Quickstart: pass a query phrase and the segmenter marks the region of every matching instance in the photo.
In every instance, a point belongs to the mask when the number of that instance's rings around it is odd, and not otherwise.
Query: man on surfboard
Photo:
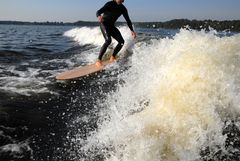
[[[112,56],[111,56],[109,61],[112,62],[113,62],[116,60],[116,56],[117,54],[121,49],[124,44],[124,40],[119,30],[115,27],[115,23],[120,16],[123,15],[131,31],[131,33],[134,39],[136,36],[136,34],[133,29],[131,20],[130,20],[127,9],[126,8],[123,4],[124,0],[114,0],[106,3],[102,8],[98,10],[96,14],[99,22],[103,24],[104,29],[106,32],[105,38],[105,42],[102,47],[100,51],[98,59],[96,63],[95,62],[96,66],[101,67],[102,65],[102,57],[106,51],[108,47],[111,43],[112,39],[110,38],[112,37],[118,41],[118,43],[113,52]]]

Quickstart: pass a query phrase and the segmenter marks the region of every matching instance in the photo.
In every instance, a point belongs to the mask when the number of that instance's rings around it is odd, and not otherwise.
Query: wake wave
[[[126,72],[118,76],[125,82],[123,86],[119,84],[118,90],[109,94],[106,100],[100,105],[104,109],[99,114],[100,119],[97,131],[89,135],[87,140],[82,139],[77,136],[77,140],[85,146],[79,149],[79,154],[99,150],[98,153],[94,152],[90,158],[93,158],[100,153],[107,160],[135,161],[156,160],[196,160],[201,158],[200,152],[208,147],[210,159],[220,148],[227,153],[224,144],[226,140],[226,136],[222,134],[224,123],[227,119],[235,120],[235,116],[239,116],[240,108],[239,96],[240,92],[240,48],[239,44],[240,40],[240,34],[235,35],[228,37],[217,37],[215,31],[209,31],[211,32],[188,30],[183,29],[171,39],[167,38],[156,40],[151,40],[151,43],[147,43],[141,42],[135,45],[131,68]]]
[[[100,27],[92,27],[94,28],[86,27],[81,27],[79,28],[75,28],[68,31],[64,33],[64,36],[70,37],[72,38],[81,45],[91,44],[100,47],[104,42],[104,38],[101,32]],[[122,50],[126,50],[127,49],[133,45],[133,42],[129,28],[125,26],[120,26],[119,29],[125,41],[125,44]],[[113,43],[114,47],[116,45],[116,41],[113,38]]]

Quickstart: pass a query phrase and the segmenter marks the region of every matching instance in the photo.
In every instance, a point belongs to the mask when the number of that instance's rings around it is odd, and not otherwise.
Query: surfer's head
[[[115,2],[119,5],[123,3],[125,1],[123,0],[115,0]]]

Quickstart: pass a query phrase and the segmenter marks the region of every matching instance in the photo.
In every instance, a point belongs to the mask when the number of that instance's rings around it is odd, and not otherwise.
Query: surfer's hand
[[[135,31],[134,33],[133,30],[131,33],[134,39],[135,39],[137,35]]]
[[[99,16],[97,17],[99,22],[103,22],[103,16]]]

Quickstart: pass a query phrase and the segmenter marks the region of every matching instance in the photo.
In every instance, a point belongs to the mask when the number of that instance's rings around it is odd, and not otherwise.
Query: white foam
[[[0,78],[1,84],[0,89],[8,92],[17,93],[22,95],[26,95],[28,96],[34,93],[50,93],[48,92],[55,93],[50,91],[49,90],[46,86],[46,85],[52,83],[46,78],[37,76],[41,73],[41,70],[39,69],[33,68],[29,68],[25,71],[19,71],[18,69],[17,71],[15,66],[10,66],[5,70],[14,74],[14,76],[8,76],[2,77]]]
[[[81,45],[91,44],[95,45],[99,45],[103,43],[104,41],[104,39],[101,33],[100,28],[96,27],[91,28],[89,27],[82,27],[78,28],[75,28],[68,31],[64,33],[64,36],[70,37],[74,39],[76,41]]]
[[[210,146],[210,150],[214,150],[215,146],[217,145],[224,149],[225,136],[222,135],[222,131],[223,121],[226,113],[239,116],[239,106],[240,66],[239,62],[240,54],[240,35],[219,38],[215,35],[215,31],[208,32],[204,31],[194,31],[183,29],[171,39],[152,40],[151,44],[147,43],[137,44],[134,49],[134,53],[132,57],[132,67],[126,72],[119,77],[124,80],[125,84],[119,86],[117,91],[109,94],[108,97],[102,105],[104,107],[100,114],[99,127],[97,131],[89,136],[82,149],[78,150],[87,152],[92,149],[102,149],[101,153],[106,155],[107,160],[135,161],[156,160],[195,160],[200,158],[200,149],[206,146]],[[113,151],[105,151],[103,147],[112,147]]]
[[[18,158],[22,158],[25,156],[23,155],[27,155],[24,153],[30,153],[31,156],[32,154],[32,150],[28,144],[30,143],[26,142],[21,142],[23,143],[15,144],[8,144],[0,147],[0,153],[7,153],[11,156],[16,159]]]

